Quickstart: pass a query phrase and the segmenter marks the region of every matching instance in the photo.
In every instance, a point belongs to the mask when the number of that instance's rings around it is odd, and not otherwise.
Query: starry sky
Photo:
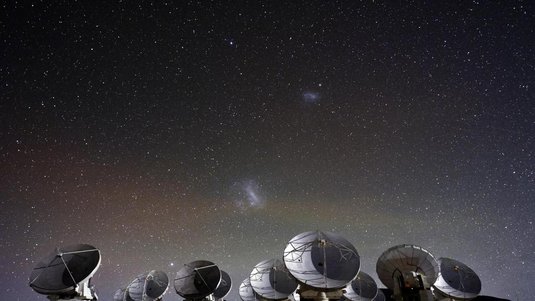
[[[102,265],[93,279],[101,300],[111,300],[115,290],[128,284],[136,275],[154,269],[164,270],[172,279],[183,264],[200,259],[213,261],[230,274],[235,285],[227,300],[239,300],[237,287],[259,261],[281,257],[287,242],[299,232],[318,230],[338,232],[355,245],[361,257],[361,269],[378,280],[374,267],[381,253],[395,244],[412,243],[428,249],[437,257],[450,257],[465,263],[481,276],[483,294],[523,301],[535,294],[535,201],[535,8],[531,1],[173,1],[25,1],[2,2],[0,46],[0,294],[4,300],[47,300],[30,289],[27,281],[34,265],[57,246],[88,242],[102,250]],[[164,300],[179,300],[172,287]]]

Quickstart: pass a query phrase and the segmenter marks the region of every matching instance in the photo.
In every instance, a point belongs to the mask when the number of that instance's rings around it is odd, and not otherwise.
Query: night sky
[[[535,39],[535,9],[532,1],[435,1],[424,4],[403,1],[183,1],[110,1],[3,1],[0,16],[0,125],[0,299],[5,300],[47,300],[27,286],[32,267],[55,247],[85,242],[101,249],[102,265],[93,279],[101,300],[111,300],[115,290],[128,284],[137,275],[155,268],[167,272],[172,280],[183,264],[200,259],[214,261],[233,278],[234,286],[227,300],[238,300],[238,287],[259,261],[281,257],[287,242],[301,232],[315,230],[336,231],[354,244],[361,257],[361,269],[378,280],[375,270],[376,259],[389,247],[406,242],[420,245],[439,257],[455,258],[472,268],[482,278],[483,294],[526,301],[535,295]],[[171,286],[164,300],[180,300]]]

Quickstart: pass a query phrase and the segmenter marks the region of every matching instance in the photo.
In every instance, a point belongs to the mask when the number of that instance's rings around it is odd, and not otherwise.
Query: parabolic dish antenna
[[[342,288],[356,277],[360,267],[360,258],[358,252],[352,244],[340,235],[330,232],[311,231],[297,235],[288,242],[283,254],[285,264],[291,274],[301,283],[316,289],[335,289]]]
[[[282,260],[276,259],[269,259],[271,260],[266,260],[259,263],[254,267],[249,277],[251,286],[252,286],[254,291],[259,295],[264,298],[272,300],[286,299],[296,290],[298,285],[295,279],[289,273]]]
[[[221,271],[221,280],[218,286],[214,292],[213,291],[213,296],[217,299],[223,299],[230,291],[232,287],[232,282],[230,277],[229,274],[222,270]]]
[[[174,281],[174,286],[177,293],[181,296],[188,300],[192,300],[201,299],[213,293],[218,286],[221,280],[221,271],[215,264],[209,261],[201,260],[195,261],[185,265],[182,269],[180,269]]]
[[[404,244],[402,245],[395,246],[385,251],[379,258],[376,266],[376,270],[380,280],[385,286],[391,290],[394,290],[396,282],[395,278],[406,273],[414,272],[425,276],[430,284],[434,283],[438,275],[438,265],[432,254],[428,251],[418,246],[412,245]]]
[[[251,285],[249,277],[245,279],[244,279],[242,283],[240,284],[239,291],[240,298],[244,301],[255,301],[257,300],[255,291],[253,289]]]
[[[128,290],[127,289],[125,290],[124,299],[122,300],[127,301],[134,301],[134,300],[129,294]]]
[[[129,294],[128,290],[126,290],[125,293],[124,297],[124,301],[134,301],[134,300]]]
[[[50,254],[38,263],[34,268],[30,276],[29,286],[38,293],[47,295],[66,296],[84,296],[88,299],[96,298],[93,289],[89,286],[89,281],[99,267],[101,260],[101,256],[100,251],[91,245],[83,244],[79,244],[56,249],[56,251]]]
[[[114,294],[113,299],[115,301],[124,301],[125,299],[126,288],[121,288],[117,290],[116,290]]]
[[[129,296],[135,301],[146,301],[159,300],[164,295],[167,290],[169,284],[169,280],[167,276],[164,272],[160,271],[152,270],[152,271],[138,275],[127,287],[128,296]]]
[[[481,290],[481,282],[478,276],[471,268],[460,262],[449,258],[438,258],[439,270],[439,275],[433,286],[436,289],[446,297],[457,299],[472,299],[478,296]]]
[[[375,282],[371,276],[361,271],[359,271],[356,278],[348,284],[345,290],[344,296],[347,300],[356,301],[371,301],[377,294],[378,289]]]
[[[377,291],[377,295],[374,297],[372,301],[385,301],[386,299],[386,297],[383,292],[379,289]]]

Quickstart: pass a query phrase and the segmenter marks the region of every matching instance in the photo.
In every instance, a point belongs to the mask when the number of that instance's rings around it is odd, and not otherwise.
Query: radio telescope
[[[221,271],[215,264],[209,261],[199,260],[200,261],[195,261],[185,265],[177,274],[176,278],[174,280],[174,286],[177,293],[178,294],[187,300],[200,300],[212,294],[216,290],[220,283],[221,279]]]
[[[160,300],[167,290],[169,284],[169,280],[167,276],[164,272],[160,271],[152,270],[152,271],[138,275],[127,287],[127,294],[132,300],[137,301],[156,301]]]
[[[256,293],[265,299],[274,300],[286,300],[297,288],[297,281],[292,277],[282,261],[278,259],[272,259],[270,260],[266,260],[259,263],[254,267],[249,277],[251,286]]]
[[[360,258],[358,252],[352,244],[340,235],[331,232],[311,231],[302,233],[296,236],[289,241],[284,251],[283,256],[285,264],[289,271],[297,280],[300,284],[298,291],[300,295],[301,299],[324,300],[341,298],[343,293],[342,289],[357,276],[360,266]]]
[[[382,283],[393,292],[395,297],[411,300],[432,300],[432,296],[430,290],[431,286],[437,278],[438,274],[438,263],[430,252],[416,245],[411,245],[405,244],[393,247],[387,250],[379,257],[376,267],[377,273]]]
[[[371,276],[361,271],[360,270],[357,276],[345,289],[346,292],[344,294],[345,299],[352,301],[372,301],[376,297],[378,290],[377,286],[375,282]]]
[[[449,258],[438,258],[439,270],[439,275],[433,286],[433,293],[437,299],[460,300],[469,300],[477,297],[481,290],[481,282],[478,276],[471,268],[460,262]]]
[[[230,277],[229,274],[222,270],[221,271],[221,279],[220,283],[214,292],[213,295],[216,300],[223,300],[223,299],[230,291],[232,287],[232,282]]]
[[[114,294],[113,299],[115,301],[125,301],[125,297],[127,290],[126,292],[126,288],[121,288],[117,290],[116,290]]]
[[[95,273],[99,266],[101,261],[101,256],[100,251],[91,245],[83,244],[78,244],[57,249],[42,260],[35,266],[30,276],[29,286],[38,293],[47,295],[50,300],[70,300],[74,299],[83,300],[98,300],[90,279]]]
[[[254,301],[259,300],[256,294],[251,285],[249,277],[245,278],[247,279],[244,279],[239,288],[239,294],[242,301]]]

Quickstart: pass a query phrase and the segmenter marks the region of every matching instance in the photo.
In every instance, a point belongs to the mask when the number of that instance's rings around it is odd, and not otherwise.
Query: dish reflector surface
[[[218,286],[221,280],[221,271],[215,264],[209,261],[199,260],[200,261],[195,261],[185,265],[177,274],[174,284],[175,289],[178,294],[186,299],[201,299],[213,293]]]
[[[134,301],[151,301],[159,298],[167,291],[169,280],[167,276],[164,272],[154,270],[147,273],[140,274],[129,284],[127,288],[128,294]]]
[[[232,287],[232,282],[230,277],[229,274],[222,270],[221,271],[221,280],[219,285],[216,289],[213,294],[216,299],[221,299],[225,297],[230,291]]]
[[[141,301],[143,297],[144,283],[147,276],[147,272],[143,274],[139,275],[127,286],[127,291],[132,300],[137,301]]]
[[[134,299],[132,299],[132,298],[129,294],[128,290],[126,290],[125,293],[124,297],[124,301],[134,301]]]
[[[101,256],[100,251],[91,245],[83,244],[78,244],[60,248],[50,254],[38,263],[34,268],[30,276],[30,287],[40,294],[60,294],[74,291],[79,283],[91,278],[98,268],[101,260]]]
[[[379,258],[376,266],[376,270],[380,280],[385,286],[391,290],[394,290],[395,284],[394,276],[398,273],[415,272],[419,274],[425,275],[430,284],[434,283],[438,275],[438,264],[433,255],[428,251],[418,246],[414,245],[403,244],[401,245],[395,246],[385,251]]]
[[[372,301],[385,301],[386,299],[386,297],[383,292],[379,289],[377,291],[377,295],[374,297]]]
[[[253,301],[257,300],[256,295],[251,285],[250,280],[251,279],[248,278],[244,279],[239,288],[239,292],[240,298],[244,301]]]
[[[481,282],[478,276],[471,268],[460,262],[449,258],[438,258],[439,270],[439,276],[433,286],[448,297],[460,299],[473,299],[481,292]]]
[[[375,282],[371,276],[361,271],[360,270],[357,276],[351,283],[347,285],[346,289],[346,293],[344,293],[344,297],[349,300],[354,301],[371,301],[377,294],[378,289]]]
[[[292,277],[282,261],[278,259],[272,259],[270,260],[266,260],[259,263],[254,267],[249,277],[251,286],[256,293],[262,297],[272,300],[285,299],[297,289],[297,281]]]
[[[149,298],[145,300],[152,300],[160,298],[164,295],[168,288],[169,284],[169,279],[166,273],[162,271],[152,270],[146,279],[145,286],[145,294]]]
[[[126,290],[125,288],[122,288],[115,291],[113,298],[114,301],[124,301]]]
[[[311,287],[323,289],[342,288],[348,283],[356,277],[360,267],[360,258],[357,251],[353,245],[340,235],[330,232],[310,231],[298,235],[291,239],[284,250],[284,262],[290,273],[300,282]]]

